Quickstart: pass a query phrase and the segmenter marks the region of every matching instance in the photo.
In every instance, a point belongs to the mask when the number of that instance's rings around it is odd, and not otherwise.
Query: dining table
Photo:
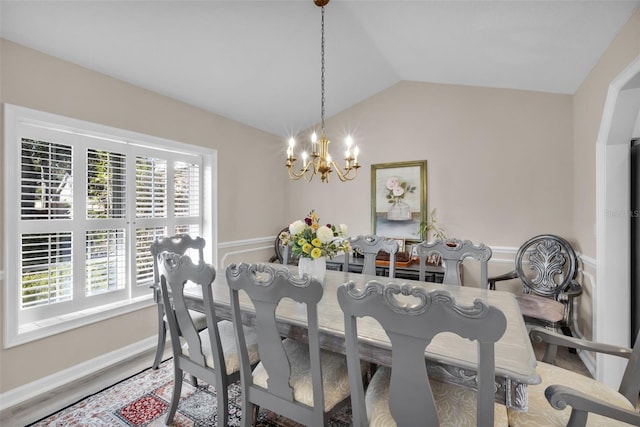
[[[344,315],[337,301],[337,287],[352,281],[358,289],[363,289],[368,282],[377,281],[383,284],[394,283],[423,287],[427,290],[448,290],[459,304],[470,305],[478,298],[500,309],[507,319],[506,330],[500,340],[495,343],[495,401],[515,410],[526,411],[528,399],[527,385],[540,383],[541,379],[536,372],[536,358],[520,311],[513,294],[505,291],[487,290],[474,287],[446,285],[436,283],[368,275],[353,272],[326,270],[323,296],[318,305],[318,316],[320,347],[329,351],[346,354]],[[425,349],[425,360],[429,378],[476,389],[477,344],[448,331],[437,335]],[[358,334],[360,359],[379,365],[391,366],[392,348],[389,338],[378,322],[367,316],[358,320]],[[277,325],[281,336],[304,341],[308,341],[306,311],[305,305],[284,298],[276,309]],[[219,269],[211,286],[217,319],[231,319],[230,294],[224,269]],[[185,295],[189,308],[200,311],[204,310],[201,288],[194,285],[185,287]],[[240,305],[243,323],[249,326],[255,325],[255,310],[247,295],[240,292]],[[275,268],[289,268],[293,274],[298,274],[297,267],[270,263]]]

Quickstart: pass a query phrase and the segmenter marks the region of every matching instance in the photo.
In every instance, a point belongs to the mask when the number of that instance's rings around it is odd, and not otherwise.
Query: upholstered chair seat
[[[218,329],[225,362],[227,375],[230,375],[239,370],[239,357],[236,345],[234,331],[234,327],[232,322],[227,320],[218,321]],[[257,337],[254,329],[249,327],[243,326],[244,332],[247,339],[247,347],[249,351],[249,359],[251,364],[255,365],[260,359],[258,351]],[[208,336],[209,331],[205,329],[199,333],[202,344],[202,351],[205,357],[205,365],[215,370],[215,364],[213,354]],[[189,357],[189,352],[187,343],[182,344],[182,351],[185,356]]]
[[[463,387],[445,383],[434,380],[429,380],[434,398],[441,427],[476,426],[477,400],[476,391]],[[397,425],[392,416],[388,405],[389,395],[389,386],[391,374],[391,369],[387,367],[379,367],[370,382],[365,395],[365,401],[370,427],[392,427]],[[495,412],[494,425],[507,427],[508,423],[506,407],[500,404],[494,403]]]
[[[528,386],[528,409],[525,413],[508,410],[509,423],[511,427],[577,427],[640,426],[640,413],[637,407],[640,390],[640,331],[637,335],[633,349],[565,336],[549,330],[534,326],[529,333],[533,342],[545,343],[546,347],[542,360],[537,365],[537,371],[541,379],[541,384]],[[554,365],[558,347],[567,347],[628,359],[618,390],[608,385],[587,376]]]
[[[347,364],[345,356],[327,351],[321,350],[320,355],[321,359],[322,379],[324,394],[324,409],[327,413],[336,405],[348,397],[350,393]],[[310,355],[307,344],[291,339],[284,339],[283,344],[291,365],[291,372],[290,383],[294,393],[295,400],[308,406],[313,406],[313,394]],[[253,383],[267,389],[268,374],[262,363],[259,363],[253,371]]]
[[[189,310],[189,313],[193,321],[195,327],[199,330],[203,330],[206,326],[206,317],[203,313],[193,310]],[[165,314],[162,321],[167,322],[167,318]]]
[[[519,305],[521,313],[525,319],[537,318],[541,319],[552,324],[558,324],[564,321],[565,313],[565,307],[563,303],[556,301],[552,299],[531,294],[518,294],[515,296]]]
[[[552,384],[566,384],[577,390],[583,391],[589,395],[621,408],[632,410],[636,410],[630,402],[614,388],[586,376],[543,362],[538,362],[537,370],[542,380],[540,384],[528,386],[528,412],[509,411],[509,424],[514,427],[566,427],[571,414],[571,407],[567,407],[563,410],[554,410],[545,396],[545,389]],[[632,425],[595,414],[588,414],[587,427],[619,427]]]

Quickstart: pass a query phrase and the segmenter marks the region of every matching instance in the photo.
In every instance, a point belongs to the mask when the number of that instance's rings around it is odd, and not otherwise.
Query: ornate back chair
[[[243,426],[250,427],[255,407],[264,407],[304,425],[311,426],[323,426],[328,420],[328,415],[348,402],[350,388],[343,386],[349,381],[345,356],[320,350],[317,305],[323,295],[322,283],[308,275],[302,277],[294,276],[285,268],[275,268],[267,264],[242,264],[238,265],[232,264],[226,270],[227,282],[231,292],[231,305],[233,321],[236,326],[236,340],[239,344],[241,367]],[[305,304],[308,328],[308,344],[292,339],[281,339],[276,319],[276,309],[283,298],[289,298],[297,302]],[[252,372],[245,346],[246,338],[240,327],[242,320],[239,291],[245,291],[255,308],[256,326],[261,362]]]
[[[508,410],[510,427],[520,427],[539,425],[576,427],[589,426],[614,426],[631,425],[640,426],[640,414],[637,407],[640,390],[640,331],[637,337],[633,349],[625,348],[569,337],[535,326],[529,334],[533,342],[545,342],[547,346],[543,360],[538,363],[537,370],[542,380],[540,384],[528,386],[529,403],[527,412],[519,412]],[[564,369],[554,365],[557,346],[568,347],[626,358],[628,362],[618,390],[589,377]]]
[[[376,275],[376,255],[381,251],[389,253],[389,277],[395,277],[395,264],[396,254],[400,248],[397,241],[382,236],[372,235],[360,235],[355,238],[349,238],[351,248],[356,253],[364,256],[364,261],[362,274],[372,275]],[[345,254],[345,271],[349,271],[349,254]]]
[[[472,258],[480,261],[480,286],[484,289],[488,289],[488,262],[492,255],[491,249],[482,243],[475,245],[469,240],[462,241],[457,239],[450,239],[445,241],[438,239],[432,242],[423,241],[415,246],[420,260],[420,267],[419,280],[424,281],[426,271],[425,266],[427,258],[433,254],[439,255],[442,261],[442,265],[445,271],[443,284],[462,285],[461,276],[461,269],[463,260],[467,258]]]
[[[298,265],[298,259],[292,253],[291,248],[287,245],[283,245],[281,237],[282,233],[288,232],[290,227],[284,227],[278,234],[275,239],[274,244],[274,250],[275,254],[270,258],[269,262],[280,262],[278,263],[283,264]]]
[[[581,286],[575,279],[577,268],[577,257],[571,245],[564,239],[555,235],[546,234],[533,237],[524,243],[518,250],[515,260],[515,271],[495,277],[489,279],[490,289],[495,289],[495,284],[500,281],[512,279],[519,279],[522,286],[522,293],[516,296],[525,322],[555,329],[561,329],[566,335],[571,335],[570,326],[573,302],[573,298],[581,294],[582,290]]]
[[[226,320],[218,322],[214,306],[211,286],[215,277],[215,271],[211,265],[201,262],[197,265],[193,264],[188,256],[182,256],[175,253],[163,252],[158,255],[158,265],[163,302],[169,327],[173,351],[174,375],[174,389],[166,421],[167,426],[171,424],[177,408],[181,393],[184,371],[214,386],[217,391],[217,425],[227,426],[228,404],[227,388],[229,384],[239,380],[239,358],[236,349],[233,323]],[[201,287],[207,328],[201,331],[197,328],[188,309],[184,295],[185,285],[189,281]],[[248,360],[255,365],[259,359],[255,331],[243,328],[248,349]]]
[[[160,292],[160,279],[158,265],[158,255],[162,252],[169,252],[183,255],[190,250],[197,250],[199,262],[204,260],[203,250],[205,245],[205,240],[200,237],[192,237],[186,234],[178,234],[157,240],[150,245],[150,249],[153,259],[153,272],[154,284],[150,285],[154,293],[154,300],[157,304],[158,324],[158,339],[155,358],[151,368],[157,369],[162,360],[166,341],[166,335],[167,327],[162,298]],[[202,330],[206,327],[205,316],[201,313],[190,311],[191,314],[198,329]]]
[[[495,373],[494,344],[506,331],[506,318],[501,311],[481,300],[475,300],[473,306],[460,306],[448,291],[438,290],[429,292],[421,287],[391,283],[384,285],[376,281],[370,281],[363,290],[357,290],[353,281],[338,287],[338,301],[344,313],[347,354],[351,386],[353,426],[392,425],[406,426],[418,424],[428,426],[449,425],[454,426],[465,425],[494,426],[494,418],[498,425],[506,425],[506,408],[494,402]],[[478,355],[478,392],[460,386],[429,381],[427,367],[425,363],[425,349],[437,335],[443,332],[453,332],[463,338],[477,341]],[[378,321],[389,337],[392,345],[392,367],[379,367],[370,382],[365,395],[363,383],[359,371],[359,358],[357,318],[368,316]]]

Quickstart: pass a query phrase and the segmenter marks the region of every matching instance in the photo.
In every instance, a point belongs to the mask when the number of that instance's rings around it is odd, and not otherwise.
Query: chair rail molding
[[[262,237],[223,242],[218,244],[218,250],[225,249],[230,249],[248,246],[261,245],[260,246],[237,250],[233,250],[229,251],[224,254],[216,267],[217,269],[225,267],[227,258],[231,256],[262,251],[270,249],[273,249],[273,242],[276,236],[271,236],[267,237]],[[264,243],[268,243],[268,246],[263,246]]]

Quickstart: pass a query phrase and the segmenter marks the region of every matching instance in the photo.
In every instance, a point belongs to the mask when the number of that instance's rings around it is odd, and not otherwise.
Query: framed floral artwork
[[[403,239],[407,242],[421,242],[420,232],[420,223],[426,220],[427,180],[427,161],[410,161],[404,162],[377,164],[371,165],[371,186],[372,200],[371,205],[373,234],[391,237],[395,239]]]

